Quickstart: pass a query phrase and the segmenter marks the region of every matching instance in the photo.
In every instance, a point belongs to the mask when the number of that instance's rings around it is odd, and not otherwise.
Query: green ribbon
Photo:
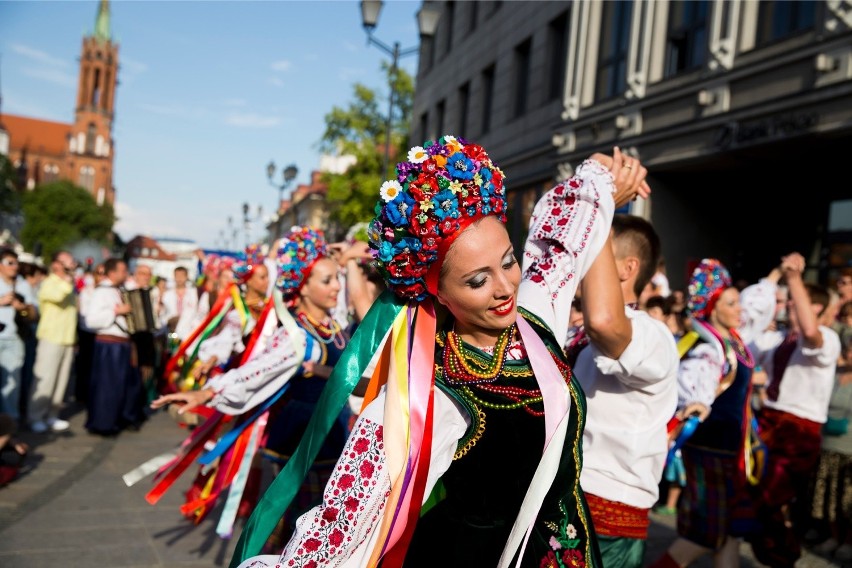
[[[334,367],[298,447],[284,468],[274,480],[258,503],[242,531],[229,567],[236,568],[246,559],[260,554],[263,546],[286,511],[306,476],[331,428],[379,347],[397,315],[407,304],[387,290],[374,302]]]

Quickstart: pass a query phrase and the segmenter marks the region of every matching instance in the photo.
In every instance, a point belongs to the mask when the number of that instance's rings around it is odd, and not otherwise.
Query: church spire
[[[108,0],[101,0],[96,19],[95,30],[93,36],[98,40],[107,42],[111,40],[110,33],[110,23],[109,4]]]

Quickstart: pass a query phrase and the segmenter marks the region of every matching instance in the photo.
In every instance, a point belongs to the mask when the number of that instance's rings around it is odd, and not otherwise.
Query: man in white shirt
[[[193,331],[192,325],[195,320],[198,307],[198,292],[189,280],[188,271],[185,267],[179,266],[174,270],[174,288],[167,289],[162,298],[164,313],[164,317],[170,332],[175,333],[178,339],[183,340]]]
[[[829,303],[829,293],[824,287],[803,282],[802,275],[806,265],[804,257],[796,252],[783,257],[781,268],[789,291],[788,312],[790,327],[784,332],[768,332],[758,337],[751,346],[757,364],[763,367],[769,376],[765,399],[758,415],[760,435],[767,447],[768,461],[757,499],[758,517],[763,525],[760,533],[749,539],[756,556],[761,562],[774,566],[792,566],[801,553],[801,536],[804,532],[798,525],[802,520],[795,509],[801,504],[806,504],[808,482],[818,462],[822,441],[822,425],[826,422],[829,402],[834,387],[836,366],[841,349],[840,339],[836,332],[818,321]]]
[[[660,253],[659,237],[649,222],[633,215],[616,215],[612,225],[611,247],[605,247],[581,283],[583,329],[566,348],[569,361],[586,394],[587,418],[583,439],[583,465],[581,480],[598,537],[603,563],[606,568],[640,568],[643,564],[650,510],[655,505],[668,449],[667,424],[676,410],[678,355],[674,338],[666,325],[637,309],[638,298],[654,273]]]
[[[104,262],[105,278],[94,291],[86,311],[86,323],[95,334],[93,357],[89,388],[88,414],[85,428],[90,432],[102,435],[114,435],[126,428],[137,429],[146,418],[144,410],[145,402],[140,376],[132,356],[132,344],[127,328],[126,316],[131,310],[130,306],[124,303],[120,288],[127,278],[127,266],[123,260],[112,258]]]

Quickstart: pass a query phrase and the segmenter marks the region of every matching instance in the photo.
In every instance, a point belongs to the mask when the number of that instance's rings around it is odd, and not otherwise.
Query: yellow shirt
[[[58,345],[74,345],[76,341],[77,319],[77,299],[72,282],[69,282],[54,274],[50,274],[41,284],[38,295],[40,319],[37,330],[37,337]]]

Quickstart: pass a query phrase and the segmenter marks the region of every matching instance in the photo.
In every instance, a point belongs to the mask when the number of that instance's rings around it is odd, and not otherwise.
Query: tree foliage
[[[33,250],[36,244],[40,242],[43,258],[49,258],[54,252],[68,247],[80,240],[93,240],[107,245],[115,218],[112,206],[107,203],[99,206],[88,191],[68,181],[63,180],[39,186],[24,195],[23,204],[24,224],[21,235],[22,244],[29,250]]]
[[[328,188],[327,200],[331,206],[330,217],[345,229],[357,223],[372,220],[381,184],[388,176],[393,176],[396,157],[403,155],[407,150],[410,119],[413,106],[414,86],[412,77],[403,69],[393,69],[386,63],[383,68],[388,78],[388,85],[393,84],[394,100],[391,122],[391,140],[388,174],[382,171],[385,157],[389,100],[381,96],[377,91],[358,83],[353,86],[353,99],[346,108],[335,107],[325,116],[326,128],[319,144],[321,151],[335,155],[353,155],[357,162],[342,174],[327,173],[322,177]]]
[[[20,205],[20,199],[14,183],[15,179],[14,170],[12,163],[6,155],[0,153],[0,213],[13,213],[17,212]]]

